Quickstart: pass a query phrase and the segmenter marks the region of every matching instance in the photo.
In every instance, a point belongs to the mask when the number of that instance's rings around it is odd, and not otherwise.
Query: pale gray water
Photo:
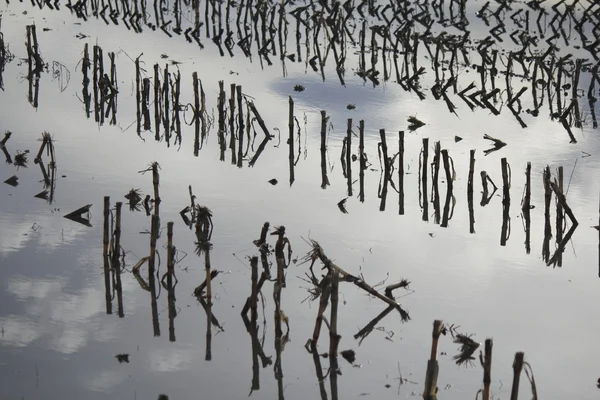
[[[202,51],[180,39],[147,30],[141,35],[91,19],[82,24],[63,7],[62,11],[37,10],[27,3],[1,5],[3,38],[17,58],[4,69],[5,90],[0,93],[0,133],[14,132],[6,145],[9,152],[30,149],[28,169],[6,164],[0,167],[1,181],[17,174],[20,186],[0,185],[0,377],[0,398],[60,398],[156,398],[160,392],[176,399],[234,399],[248,396],[252,375],[251,341],[238,313],[250,291],[250,270],[246,257],[258,253],[252,243],[265,221],[285,225],[296,257],[301,258],[310,248],[301,238],[315,238],[340,266],[374,284],[389,277],[387,284],[408,278],[414,293],[400,299],[413,319],[405,324],[392,312],[361,345],[351,336],[386,307],[348,284],[342,284],[339,329],[342,349],[356,349],[358,369],[340,358],[339,397],[407,398],[421,395],[434,318],[457,324],[478,341],[494,337],[492,388],[495,398],[509,399],[513,353],[522,350],[534,369],[540,399],[596,398],[599,375],[596,334],[600,328],[594,305],[598,303],[598,234],[589,227],[598,224],[598,151],[600,144],[597,128],[572,129],[579,143],[569,145],[566,131],[543,110],[538,118],[522,115],[529,127],[523,130],[506,109],[498,117],[481,108],[473,112],[453,94],[458,116],[449,114],[445,104],[434,100],[429,89],[424,102],[391,81],[374,88],[347,71],[345,88],[340,85],[330,65],[324,81],[308,67],[287,62],[287,77],[277,64],[262,70],[256,58],[251,64],[238,50],[235,58],[221,57],[208,39]],[[131,59],[142,53],[148,75],[162,53],[181,63],[182,103],[192,102],[191,73],[197,71],[206,91],[208,109],[216,109],[219,80],[242,85],[244,93],[252,97],[272,133],[281,130],[281,146],[271,140],[254,168],[232,166],[229,156],[221,163],[215,129],[197,158],[193,154],[193,128],[184,125],[182,149],[153,141],[153,134],[147,131],[144,143],[135,133],[135,68]],[[124,205],[122,245],[127,252],[127,270],[122,275],[125,318],[105,314],[102,260],[102,198],[109,195],[113,204],[133,187],[151,194],[151,176],[137,173],[154,160],[161,164],[161,223],[175,222],[174,244],[186,256],[178,265],[176,342],[169,342],[166,291],[157,299],[162,336],[154,337],[148,293],[142,290],[128,270],[148,252],[150,221],[143,212],[131,213]],[[318,304],[305,302],[304,266],[292,265],[287,271],[288,286],[282,293],[282,306],[290,322],[290,338],[281,357],[285,399],[318,398],[319,390],[312,358],[302,346],[311,335]],[[188,185],[214,215],[212,266],[225,272],[213,280],[214,313],[226,330],[213,336],[213,361],[204,361],[206,315],[191,293],[204,278],[203,260],[194,255],[194,236],[177,213],[189,203]],[[81,101],[80,61],[84,43],[97,44],[116,54],[119,83],[118,124],[99,126],[85,115]],[[418,162],[423,138],[441,142],[454,160],[456,209],[447,229],[433,223],[431,203],[429,221],[423,223],[418,195]],[[562,268],[547,267],[541,256],[544,222],[542,168],[565,168],[565,181],[570,182],[567,199],[580,224],[565,251]],[[397,131],[407,128],[406,118],[414,114],[428,125],[405,136],[405,215],[398,216],[397,195],[390,187],[385,212],[379,212],[377,143],[379,128],[386,128],[391,155],[397,152]],[[342,214],[335,204],[347,195],[339,157],[348,118],[365,119],[367,153],[375,171],[365,171],[365,204],[358,202],[358,182],[346,204],[349,214]],[[27,101],[25,25],[36,21],[41,52],[46,62],[59,61],[70,71],[70,82],[62,93],[50,74],[42,73],[37,111]],[[456,367],[451,358],[457,348],[444,336],[440,348],[439,399],[472,399],[481,385],[482,368]],[[43,189],[39,167],[33,163],[42,130],[54,134],[58,174],[54,204],[32,197]],[[293,96],[302,129],[302,152],[291,188],[288,183],[287,96]],[[512,168],[511,234],[506,246],[500,246],[502,211],[500,157],[506,157]],[[526,254],[520,212],[526,162],[532,162],[531,254]],[[328,138],[330,187],[320,189],[320,109],[326,110],[334,127]],[[466,190],[469,150],[476,149],[475,234],[470,234]],[[264,285],[266,332],[265,353],[274,359],[272,285]],[[260,390],[250,397],[273,398],[279,394],[272,365],[260,371]],[[500,189],[487,207],[480,207],[480,170],[486,170]],[[64,214],[92,202],[92,229],[63,218]],[[509,145],[485,157],[481,151],[491,147],[482,134],[503,139]],[[473,15],[472,35],[483,39],[488,33]],[[398,365],[410,381],[397,390]],[[130,353],[130,364],[118,364],[115,354]],[[158,247],[164,260],[166,235],[163,231]],[[422,85],[428,89],[434,79],[428,69]],[[327,351],[327,333],[321,333],[320,351]],[[528,396],[527,380],[522,376],[521,396]],[[442,207],[445,199],[445,183],[439,183]],[[295,84],[305,85],[305,92],[293,92]],[[463,87],[480,78],[460,79]],[[353,179],[358,179],[358,163],[353,163]],[[82,41],[74,37],[81,32],[90,36]],[[352,153],[357,154],[358,138],[354,138]],[[556,209],[552,203],[552,231]],[[277,177],[277,187],[266,182]]]

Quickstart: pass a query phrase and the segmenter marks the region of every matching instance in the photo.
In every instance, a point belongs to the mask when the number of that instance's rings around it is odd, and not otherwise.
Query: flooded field
[[[9,1],[0,5],[0,148],[6,160],[0,167],[0,384],[0,399],[347,399],[351,398],[500,399],[596,399],[600,391],[596,307],[600,300],[600,138],[597,119],[600,82],[600,6],[591,0],[501,1],[465,0],[378,1],[148,0]]]

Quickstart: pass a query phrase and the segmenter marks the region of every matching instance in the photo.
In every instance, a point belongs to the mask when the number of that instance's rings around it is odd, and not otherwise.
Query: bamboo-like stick
[[[110,265],[108,253],[109,245],[109,235],[110,213],[110,197],[105,195],[104,200],[104,209],[103,213],[104,217],[103,238],[103,263],[105,287],[105,292],[106,314],[112,314],[112,305],[111,286]]]
[[[483,379],[484,388],[483,389],[483,400],[490,400],[490,390],[491,378],[492,356],[493,340],[489,338],[485,340],[485,345],[483,363],[484,374]]]
[[[200,145],[200,126],[201,116],[200,103],[199,86],[198,75],[195,70],[192,75],[193,84],[194,100],[194,156],[198,156]]]
[[[525,193],[524,198],[522,204],[522,213],[525,226],[525,245],[526,253],[530,254],[531,249],[530,242],[530,230],[531,220],[530,216],[531,210],[531,163],[528,161],[525,174],[526,176]]]
[[[235,124],[236,114],[235,116],[236,96],[236,85],[231,83],[230,88],[229,111],[230,138],[230,142],[229,146],[231,153],[231,161],[232,165],[236,165],[237,163],[236,145]]]
[[[524,352],[517,352],[515,355],[513,365],[513,379],[510,400],[518,400],[519,389],[520,377],[523,367],[524,363]]]
[[[257,307],[258,299],[258,257],[255,256],[251,258],[251,297],[250,299],[251,321],[256,321],[258,317]]]
[[[448,222],[452,215],[449,213],[451,198],[452,200],[453,186],[453,178],[451,170],[454,166],[451,166],[451,159],[449,156],[448,151],[449,150],[445,149],[441,151],[446,177],[447,188],[446,197],[442,219],[441,226],[446,227],[448,226]]]
[[[171,129],[170,120],[170,89],[170,74],[168,68],[168,64],[165,64],[163,75],[163,86],[162,93],[164,112],[162,116],[163,118],[163,123],[165,131],[165,137],[167,146],[170,146]]]
[[[104,209],[103,213],[104,217],[103,234],[103,253],[105,256],[108,255],[109,239],[109,230],[110,216],[109,218],[110,210],[110,197],[105,195],[104,200]]]
[[[578,222],[573,213],[570,207],[566,201],[566,199],[563,193],[558,186],[553,182],[549,182],[549,184],[552,189],[557,197],[558,202],[561,204],[565,212],[569,217],[573,225],[574,226],[578,226]]]
[[[320,284],[322,291],[320,297],[319,307],[312,338],[312,345],[316,347],[318,341],[323,320],[323,315],[327,307],[331,293],[331,274],[327,274],[324,278]]]
[[[41,158],[44,150],[47,144],[48,144],[49,136],[43,133],[42,136],[42,142],[40,146],[39,150],[35,158],[36,163],[41,161]]]
[[[116,280],[115,284],[115,288],[117,295],[117,301],[118,315],[120,318],[124,318],[124,310],[122,293],[121,274],[121,267],[119,258],[120,252],[121,223],[122,202],[116,202],[116,219],[114,235],[114,246],[112,250],[112,270],[115,275]]]
[[[332,275],[331,290],[331,310],[330,319],[330,338],[329,357],[336,357],[337,355],[338,344],[340,339],[340,337],[337,332],[338,309],[339,289],[339,272],[334,271]],[[330,373],[337,373],[335,370]]]
[[[563,206],[560,200],[557,204],[556,213],[556,243],[559,244],[562,242],[564,230],[564,215]],[[557,187],[560,192],[563,193],[563,167],[559,165],[558,172]],[[562,251],[557,253],[557,258],[558,266],[562,268]]]
[[[116,220],[114,234],[114,246],[112,250],[112,255],[113,265],[118,263],[119,259],[120,251],[121,225],[121,218],[122,202],[116,202]]]
[[[346,148],[346,166],[347,188],[347,192],[349,197],[353,196],[352,183],[352,164],[351,166],[352,161],[351,154],[352,132],[352,118],[348,118],[347,123]]]
[[[320,147],[321,159],[321,173],[322,179],[321,188],[324,189],[330,184],[327,174],[327,166],[326,155],[327,149],[326,144],[327,124],[327,120],[326,111],[322,110],[321,113],[321,143]]]
[[[253,102],[249,101],[251,102],[248,102],[248,106],[255,116],[257,121],[259,125],[263,131],[266,137],[271,138],[272,136],[269,132],[269,131],[264,121],[260,115]]]
[[[475,155],[475,150],[470,150],[470,156],[469,171],[467,188],[468,208],[469,212],[470,230],[471,234],[475,233],[475,227],[474,210],[473,203],[474,181]]]
[[[399,215],[404,215],[405,210],[404,209],[404,131],[399,131],[399,153],[398,157],[399,159],[398,176],[399,206]]]
[[[294,182],[295,178],[294,169],[294,102],[291,96],[289,96],[289,105],[288,126],[289,134],[288,138],[289,154],[289,172],[290,174],[289,179],[290,187]]]
[[[238,107],[238,129],[239,135],[238,152],[237,163],[238,169],[242,167],[243,150],[244,128],[243,101],[242,103],[242,87],[239,85],[236,86],[236,91]]]
[[[437,351],[439,338],[443,327],[443,322],[440,320],[435,320],[433,325],[432,338],[432,343],[430,357],[428,361],[427,368],[424,391],[423,392],[423,400],[437,400],[437,382],[439,370],[439,366],[437,360]]]
[[[205,271],[206,275],[205,279],[206,285],[206,301],[207,305],[205,309],[207,318],[206,321],[207,326],[206,329],[206,339],[205,356],[205,360],[208,361],[212,360],[212,327],[211,323],[213,318],[212,309],[212,275],[211,271],[210,250],[210,246],[205,249]]]
[[[159,183],[160,179],[158,169],[158,164],[159,163],[156,162],[152,163],[152,170],[153,184],[154,192],[155,210],[158,210],[158,207],[161,201],[159,194]],[[158,214],[158,211],[155,212]]]
[[[422,173],[421,179],[422,203],[422,209],[423,207],[422,216],[422,221],[428,221],[428,195],[427,178],[428,164],[429,138],[422,138],[423,148],[423,153],[421,173]]]
[[[441,162],[441,145],[440,141],[434,142],[434,155],[432,165],[432,192],[434,212],[434,224],[440,224],[440,215],[439,192],[439,170]]]
[[[544,261],[548,261],[550,254],[550,240],[552,236],[552,231],[550,219],[550,209],[552,194],[552,189],[550,183],[550,169],[547,165],[543,173],[544,194],[545,202],[545,212],[544,210],[545,225],[543,242],[542,255]]]

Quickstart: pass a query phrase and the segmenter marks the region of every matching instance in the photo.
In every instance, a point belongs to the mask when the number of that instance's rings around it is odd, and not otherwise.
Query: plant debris
[[[8,184],[14,187],[16,187],[18,184],[18,177],[15,175],[11,177],[4,181],[4,183]]]
[[[425,123],[420,120],[415,116],[409,116],[407,120],[409,123],[408,129],[411,131],[414,131],[425,125]]]
[[[340,353],[342,357],[346,360],[351,364],[355,364],[354,363],[356,360],[356,355],[354,350],[350,349],[346,350],[344,350]]]

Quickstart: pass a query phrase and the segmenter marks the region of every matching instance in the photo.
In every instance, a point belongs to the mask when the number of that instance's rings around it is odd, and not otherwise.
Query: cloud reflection
[[[89,340],[107,341],[113,338],[116,327],[115,323],[97,318],[104,314],[103,294],[103,288],[96,284],[91,284],[74,293],[67,293],[67,281],[59,278],[55,280],[28,278],[21,276],[14,276],[9,279],[6,292],[13,295],[21,302],[25,303],[26,315],[20,316],[13,315],[0,319],[5,332],[3,342],[19,347],[25,346],[37,339],[43,340],[42,346],[64,354],[72,354],[85,347]]]
[[[0,229],[0,256],[5,256],[11,253],[16,252],[26,247],[29,242],[35,243],[36,249],[51,252],[61,246],[72,243],[81,236],[84,232],[89,231],[89,228],[75,224],[69,224],[68,229],[64,229],[63,217],[57,214],[52,215],[14,214],[0,213],[0,225],[10,227],[10,229]]]

